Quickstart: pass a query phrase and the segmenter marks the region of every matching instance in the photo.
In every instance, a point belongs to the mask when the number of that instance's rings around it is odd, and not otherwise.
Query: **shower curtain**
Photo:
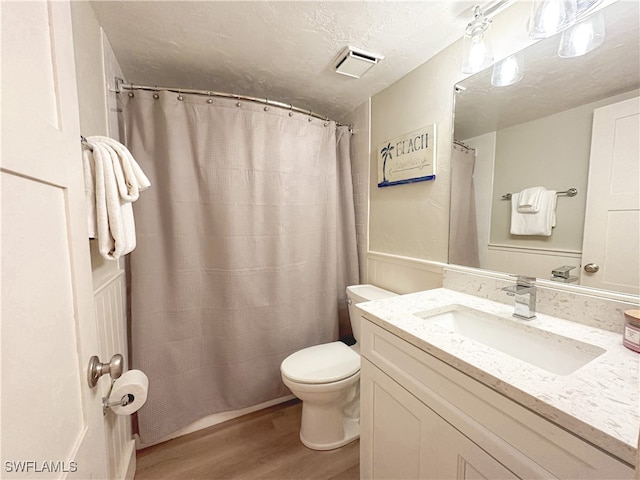
[[[281,380],[279,366],[284,357],[304,347],[338,339],[339,318],[348,323],[345,287],[358,282],[356,239],[347,128],[283,109],[230,99],[163,92],[134,91],[133,95],[122,95],[127,144],[154,187],[135,206],[137,248],[131,255],[131,320],[132,366],[145,371],[150,380],[147,404],[137,413],[142,445],[155,443],[181,428],[208,415],[252,406],[290,394]]]
[[[454,143],[452,151],[451,182],[450,232],[449,251],[449,263],[473,267],[479,267],[479,252],[473,174],[475,163],[475,150],[458,143]]]

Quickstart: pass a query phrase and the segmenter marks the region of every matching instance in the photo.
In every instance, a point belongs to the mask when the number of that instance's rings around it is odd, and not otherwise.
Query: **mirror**
[[[452,162],[451,213],[449,263],[514,274],[525,274],[539,278],[637,294],[637,287],[589,284],[593,276],[583,268],[591,260],[583,257],[583,242],[591,240],[591,235],[584,236],[587,202],[594,109],[638,97],[640,85],[640,65],[639,2],[619,1],[602,9],[606,28],[604,44],[581,57],[561,58],[557,55],[561,34],[540,41],[518,53],[524,61],[523,77],[519,82],[505,87],[494,87],[491,83],[493,66],[455,85],[454,140]],[[536,186],[562,193],[575,187],[577,196],[556,195],[555,226],[549,235],[515,235],[510,232],[511,201],[503,196]],[[636,243],[632,248],[624,248],[626,258],[618,251],[618,265],[634,265],[638,260],[638,231],[633,219],[622,226],[632,230],[619,232]],[[630,183],[638,184],[638,154],[630,168],[625,168]],[[638,145],[638,131],[632,130],[632,144]],[[558,274],[559,267],[573,267],[567,272]],[[607,266],[598,264],[601,273]],[[587,220],[592,229],[593,221]]]

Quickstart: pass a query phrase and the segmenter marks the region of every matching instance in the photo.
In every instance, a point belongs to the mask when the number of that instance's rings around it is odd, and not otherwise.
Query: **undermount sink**
[[[453,334],[461,336],[497,350],[554,374],[561,375],[569,375],[607,351],[599,347],[519,323],[511,319],[501,317],[460,305],[452,305],[443,309],[416,313],[415,315],[429,321]]]

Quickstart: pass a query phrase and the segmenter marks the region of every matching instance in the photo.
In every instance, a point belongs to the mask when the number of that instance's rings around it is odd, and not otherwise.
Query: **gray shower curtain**
[[[221,98],[171,93],[135,91],[133,97],[122,95],[127,144],[153,186],[134,206],[138,247],[131,255],[131,334],[133,367],[147,372],[150,382],[147,404],[137,414],[142,444],[151,444],[206,415],[248,407],[289,394],[280,378],[279,365],[287,355],[304,347],[338,339],[339,318],[347,322],[345,287],[358,281],[357,253],[349,152],[349,134],[346,128],[285,110],[253,103]]]
[[[475,150],[455,142],[452,149],[451,172],[450,236],[449,245],[449,263],[473,267],[479,267],[479,252],[473,175],[475,164]]]

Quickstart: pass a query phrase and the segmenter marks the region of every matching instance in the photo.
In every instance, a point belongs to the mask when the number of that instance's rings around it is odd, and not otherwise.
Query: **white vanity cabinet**
[[[396,479],[444,479],[461,478],[468,479],[491,478],[514,479],[518,477],[467,438],[418,399],[367,360],[363,358],[361,370],[361,398],[368,400],[362,405],[361,478]]]
[[[361,479],[499,479],[518,478],[631,479],[635,475],[632,467],[452,367],[401,338],[365,319],[362,326],[361,339]]]

